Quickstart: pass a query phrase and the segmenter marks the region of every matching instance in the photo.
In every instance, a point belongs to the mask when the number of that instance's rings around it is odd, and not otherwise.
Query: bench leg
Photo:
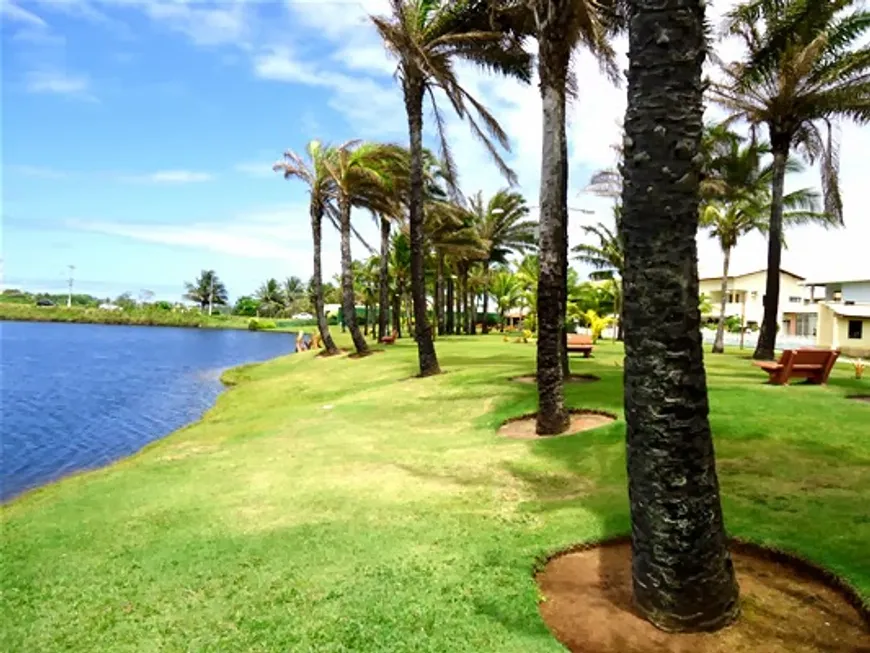
[[[591,351],[585,351],[584,353],[584,357],[586,358],[590,358],[591,354]]]

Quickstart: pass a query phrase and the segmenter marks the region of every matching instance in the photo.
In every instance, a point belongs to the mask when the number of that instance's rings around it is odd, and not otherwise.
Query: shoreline
[[[283,321],[270,318],[254,318],[235,316],[217,318],[204,315],[182,315],[171,313],[164,315],[159,313],[143,312],[134,314],[102,311],[90,314],[85,311],[96,311],[100,309],[59,309],[56,313],[49,309],[9,310],[0,302],[0,323],[11,322],[72,324],[87,324],[113,326],[170,327],[190,329],[202,329],[248,331],[263,333],[273,332],[284,333],[315,333],[317,325],[277,325],[271,328],[249,329],[249,323],[252,318],[273,323]]]
[[[198,425],[203,422],[230,390],[246,382],[247,377],[241,376],[244,372],[278,360],[285,357],[297,355],[299,352],[292,351],[286,354],[261,361],[242,363],[221,369],[218,379],[221,388],[211,405],[196,418],[146,443],[134,452],[109,461],[96,467],[90,467],[72,471],[57,478],[23,490],[6,498],[0,500],[0,510],[6,510],[19,501],[72,479],[81,479],[92,474],[104,473],[118,465],[128,464],[151,449],[160,446],[181,433]],[[114,325],[109,326],[145,326],[143,325]]]

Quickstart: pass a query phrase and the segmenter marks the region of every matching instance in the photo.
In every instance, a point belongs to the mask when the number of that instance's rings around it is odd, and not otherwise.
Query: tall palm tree
[[[756,230],[767,233],[771,207],[771,184],[773,177],[773,164],[762,164],[762,157],[770,153],[770,147],[764,142],[753,141],[744,146],[743,138],[718,126],[706,129],[705,136],[710,147],[705,165],[705,178],[702,187],[702,203],[700,224],[710,230],[711,237],[717,239],[723,254],[723,268],[720,303],[720,313],[712,353],[723,353],[726,316],[727,288],[731,253],[741,236]],[[833,217],[819,211],[818,194],[808,189],[801,189],[784,195],[783,224],[790,225],[814,222],[829,226]],[[787,171],[801,172],[802,167],[798,161],[788,160]]]
[[[625,354],[624,373],[628,479],[632,533],[634,603],[643,615],[659,628],[671,631],[715,630],[731,622],[738,615],[738,591],[723,522],[708,413],[709,409],[701,343],[696,238],[699,216],[703,100],[702,66],[706,56],[703,0],[635,0],[630,4],[628,100],[625,122],[624,183],[621,228],[625,254],[624,279]]]
[[[520,193],[502,188],[485,203],[481,192],[469,200],[470,208],[479,236],[486,250],[486,255],[482,262],[483,268],[483,333],[488,333],[487,322],[489,293],[487,280],[490,266],[494,264],[506,264],[510,254],[517,253],[524,254],[527,250],[536,249],[536,221],[527,219],[529,211],[524,198]]]
[[[582,46],[598,59],[606,73],[615,81],[618,77],[615,54],[608,38],[621,26],[620,2],[608,0],[518,0],[506,3],[515,31],[536,38],[538,45],[538,65],[539,85],[542,101],[543,134],[540,189],[540,234],[539,238],[540,278],[538,293],[539,320],[537,349],[538,409],[536,429],[539,435],[560,434],[568,425],[569,417],[564,405],[564,375],[567,358],[564,346],[567,299],[568,241],[568,152],[566,134],[566,103],[569,94],[576,91],[577,86],[570,72],[570,63],[575,47]]]
[[[226,305],[228,300],[228,294],[225,286],[216,274],[214,270],[202,270],[198,278],[193,282],[186,282],[184,297],[189,300],[198,303],[204,312],[207,308],[210,315],[214,305]]]
[[[394,146],[355,140],[348,142],[331,150],[324,163],[332,182],[336,199],[340,232],[342,306],[345,323],[351,335],[357,354],[363,355],[368,353],[368,345],[357,323],[351,248],[351,212],[354,204],[382,214],[393,214],[398,211],[399,197],[394,186],[393,175],[405,153],[402,149]]]
[[[286,296],[279,282],[275,278],[270,278],[259,287],[255,294],[260,303],[261,310],[267,315],[272,316],[278,315],[286,306]]]
[[[308,186],[309,196],[309,216],[311,224],[313,247],[313,272],[310,283],[311,295],[319,331],[326,355],[334,355],[340,353],[330,333],[324,307],[324,294],[321,259],[323,218],[330,204],[331,196],[331,179],[325,164],[329,149],[317,140],[311,140],[306,147],[307,160],[295,152],[287,150],[284,155],[284,160],[275,164],[272,169],[282,172],[285,179],[295,178],[300,180]]]
[[[842,219],[842,205],[838,181],[838,151],[832,135],[833,122],[844,117],[865,125],[870,119],[870,59],[864,37],[870,27],[870,12],[853,0],[750,0],[728,13],[728,31],[742,38],[746,48],[746,58],[723,66],[724,80],[711,88],[713,98],[732,113],[733,119],[741,119],[753,126],[766,125],[773,155],[772,193],[768,240],[768,261],[763,323],[753,358],[771,360],[774,356],[780,288],[780,270],[782,246],[784,182],[790,152],[795,149],[820,166],[825,212]]]
[[[401,83],[408,121],[411,159],[410,173],[409,215],[412,288],[420,377],[440,373],[427,313],[424,259],[423,204],[424,196],[423,161],[423,102],[426,95],[431,99],[445,175],[452,181],[457,178],[444,131],[444,118],[435,100],[435,87],[445,93],[459,117],[467,120],[473,132],[487,148],[505,175],[512,181],[516,178],[501,158],[491,140],[490,135],[507,150],[507,136],[487,109],[460,84],[454,69],[455,60],[462,60],[529,82],[531,77],[531,59],[519,40],[494,23],[490,3],[485,0],[456,0],[452,2],[438,2],[431,0],[391,0],[390,16],[372,17],[372,21],[389,50],[398,61],[397,76]]]

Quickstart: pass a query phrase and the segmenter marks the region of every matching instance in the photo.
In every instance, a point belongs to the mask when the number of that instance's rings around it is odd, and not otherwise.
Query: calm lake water
[[[0,322],[0,475],[0,499],[5,500],[26,490],[79,470],[101,466],[126,455],[200,417],[212,405],[223,387],[218,378],[224,369],[248,362],[261,361],[295,351],[295,335],[244,331],[45,323]]]

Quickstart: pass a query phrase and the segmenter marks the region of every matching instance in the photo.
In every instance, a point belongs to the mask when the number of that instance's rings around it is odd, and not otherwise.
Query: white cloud
[[[54,94],[70,96],[92,101],[96,99],[88,92],[90,85],[88,78],[82,75],[74,75],[54,70],[34,70],[26,73],[25,84],[27,92],[38,94]]]
[[[234,169],[236,171],[252,177],[273,178],[277,175],[272,169],[273,162],[245,162],[234,165]]]
[[[42,28],[47,27],[47,24],[40,16],[17,5],[10,0],[0,0],[0,15],[4,20],[21,23],[34,27],[38,27]]]
[[[67,172],[43,166],[38,166],[23,164],[13,164],[6,167],[6,171],[19,174],[23,176],[45,179],[60,179],[68,176]]]
[[[158,22],[163,22],[171,29],[187,35],[196,45],[209,46],[232,44],[245,47],[251,34],[250,18],[251,4],[240,0],[231,0],[211,5],[204,2],[197,3],[156,1],[149,0],[140,3],[141,7],[150,18]]]
[[[214,177],[209,173],[185,170],[164,170],[140,175],[122,175],[120,178],[125,181],[162,184],[179,184],[196,183],[210,181]]]
[[[222,220],[198,221],[185,224],[171,223],[135,223],[92,220],[67,222],[70,228],[143,242],[217,253],[237,258],[280,261],[286,265],[287,272],[307,279],[311,273],[311,243],[307,202],[254,210]],[[324,223],[324,241],[326,248],[323,258],[325,279],[339,272],[340,264],[338,254],[338,237],[331,225]],[[367,230],[367,224],[360,224],[360,229]],[[372,226],[367,232],[377,233]]]

